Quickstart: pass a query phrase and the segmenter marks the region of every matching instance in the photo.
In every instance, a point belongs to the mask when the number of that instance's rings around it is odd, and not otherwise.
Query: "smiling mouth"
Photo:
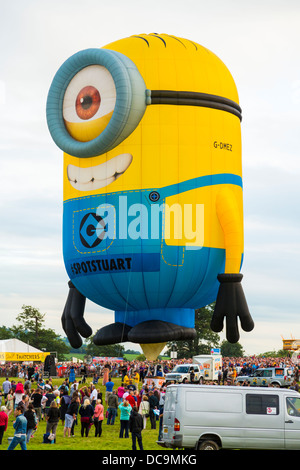
[[[133,158],[131,154],[125,153],[117,156],[99,165],[86,168],[84,168],[69,164],[67,168],[67,177],[72,187],[80,191],[88,191],[100,189],[112,183],[122,175],[127,170],[131,163]]]

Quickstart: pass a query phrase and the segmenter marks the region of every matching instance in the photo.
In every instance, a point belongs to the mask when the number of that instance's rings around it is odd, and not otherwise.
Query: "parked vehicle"
[[[218,380],[218,374],[222,369],[222,356],[214,354],[212,355],[198,355],[193,357],[193,362],[198,364],[200,369],[200,376],[203,380],[200,379],[200,383],[206,380]]]
[[[193,382],[203,383],[207,380],[217,380],[218,376],[218,372],[222,369],[222,356],[218,355],[198,355],[193,357],[193,364],[180,364],[176,365],[172,371],[165,376],[166,381],[172,381],[178,383],[183,383],[191,381],[191,370],[194,374]]]
[[[234,449],[300,449],[300,394],[294,390],[279,388],[262,388],[234,386],[176,384],[167,386],[164,406],[162,439],[156,443],[163,447],[203,450]]]
[[[191,378],[191,373],[193,370],[194,374],[194,382],[199,382],[199,381],[204,374],[204,370],[201,376],[200,373],[200,368],[198,364],[177,364],[171,372],[166,374],[165,377],[165,381],[168,382],[172,382],[181,383],[190,382]]]
[[[291,368],[283,367],[273,367],[271,368],[259,368],[252,374],[248,376],[245,375],[236,377],[237,382],[241,384],[242,383],[247,382],[251,385],[258,386],[268,386],[270,385],[278,387],[288,387],[292,384],[293,378],[293,372]]]

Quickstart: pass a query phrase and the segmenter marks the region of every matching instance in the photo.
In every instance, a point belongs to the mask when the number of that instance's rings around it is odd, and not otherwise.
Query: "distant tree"
[[[287,350],[286,350],[280,349],[282,350],[274,351],[270,351],[262,353],[261,353],[257,356],[264,357],[291,357],[292,353],[291,351]]]
[[[124,354],[140,354],[140,351],[132,350],[133,349],[128,349],[124,351]]]
[[[177,357],[180,358],[190,358],[195,355],[204,354],[210,354],[211,348],[215,348],[219,346],[220,339],[219,335],[211,330],[210,325],[212,315],[214,307],[214,303],[207,306],[196,310],[195,313],[195,323],[196,337],[194,340],[184,341],[176,341]],[[168,342],[167,346],[168,350],[168,354],[170,354],[172,346],[175,342]]]
[[[243,357],[245,353],[240,343],[231,343],[226,340],[223,340],[221,344],[221,355],[224,357]]]
[[[140,354],[134,359],[137,361],[143,362],[146,361],[146,356],[144,354]]]
[[[14,335],[10,328],[6,327],[7,326],[3,326],[1,327],[0,328],[0,340],[12,339],[14,336]]]
[[[44,319],[45,315],[40,313],[39,309],[35,308],[31,306],[23,305],[22,308],[22,312],[15,319],[22,324],[18,327],[18,331],[23,330],[27,332],[34,339],[35,347],[40,348],[39,339],[40,334],[44,323]]]
[[[120,344],[97,346],[93,343],[93,339],[92,337],[87,340],[86,353],[88,355],[94,357],[94,356],[117,357],[123,357],[125,348]]]
[[[69,349],[60,336],[53,330],[44,328],[44,320],[45,314],[41,314],[38,309],[30,306],[23,305],[21,313],[17,315],[16,320],[21,324],[17,325],[14,325],[5,332],[5,327],[0,327],[0,335],[8,333],[11,336],[2,339],[16,338],[40,350],[57,353],[57,357],[59,361],[64,361],[64,354],[68,354]]]

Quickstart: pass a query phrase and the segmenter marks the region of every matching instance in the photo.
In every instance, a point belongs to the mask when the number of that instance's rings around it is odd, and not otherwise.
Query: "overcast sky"
[[[242,332],[240,341],[247,355],[281,349],[282,337],[300,339],[299,299],[300,295],[299,269],[300,259],[300,186],[299,182],[300,170],[300,2],[296,0],[209,0],[154,0],[150,3],[132,0],[50,0],[16,0],[1,4],[0,31],[1,56],[0,65],[0,194],[1,216],[0,249],[0,326],[17,324],[15,319],[23,304],[34,306],[46,314],[45,325],[64,337],[60,319],[68,291],[62,255],[62,153],[53,142],[47,127],[45,113],[47,94],[54,75],[62,63],[75,52],[90,47],[101,47],[114,40],[140,33],[166,33],[193,40],[213,51],[229,68],[237,85],[243,114],[242,129],[243,155],[245,246],[243,287],[256,327],[250,334]],[[85,317],[94,331],[113,321],[113,313],[87,301]]]

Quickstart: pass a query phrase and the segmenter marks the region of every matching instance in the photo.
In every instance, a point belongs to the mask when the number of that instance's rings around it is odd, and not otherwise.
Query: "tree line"
[[[58,361],[61,362],[66,360],[66,355],[70,353],[80,353],[92,357],[96,356],[119,357],[123,357],[125,353],[125,348],[121,344],[102,346],[98,346],[94,345],[92,337],[86,339],[79,351],[72,348],[67,338],[63,338],[53,330],[45,327],[45,318],[46,314],[42,314],[39,309],[28,305],[23,305],[21,311],[16,317],[17,324],[10,327],[0,326],[0,340],[7,339],[16,338],[29,345],[43,351],[52,352],[56,352]],[[214,308],[214,303],[205,307],[195,310],[195,327],[197,335],[195,339],[188,341],[168,342],[166,354],[170,356],[172,350],[176,350],[178,359],[189,358],[201,354],[210,354],[211,348],[220,348],[223,357],[243,357],[245,354],[241,343],[232,344],[225,340],[220,344],[220,336],[212,331],[210,327],[211,318]],[[263,353],[264,355],[283,356],[288,352],[280,350],[276,354],[273,350],[271,353]]]

